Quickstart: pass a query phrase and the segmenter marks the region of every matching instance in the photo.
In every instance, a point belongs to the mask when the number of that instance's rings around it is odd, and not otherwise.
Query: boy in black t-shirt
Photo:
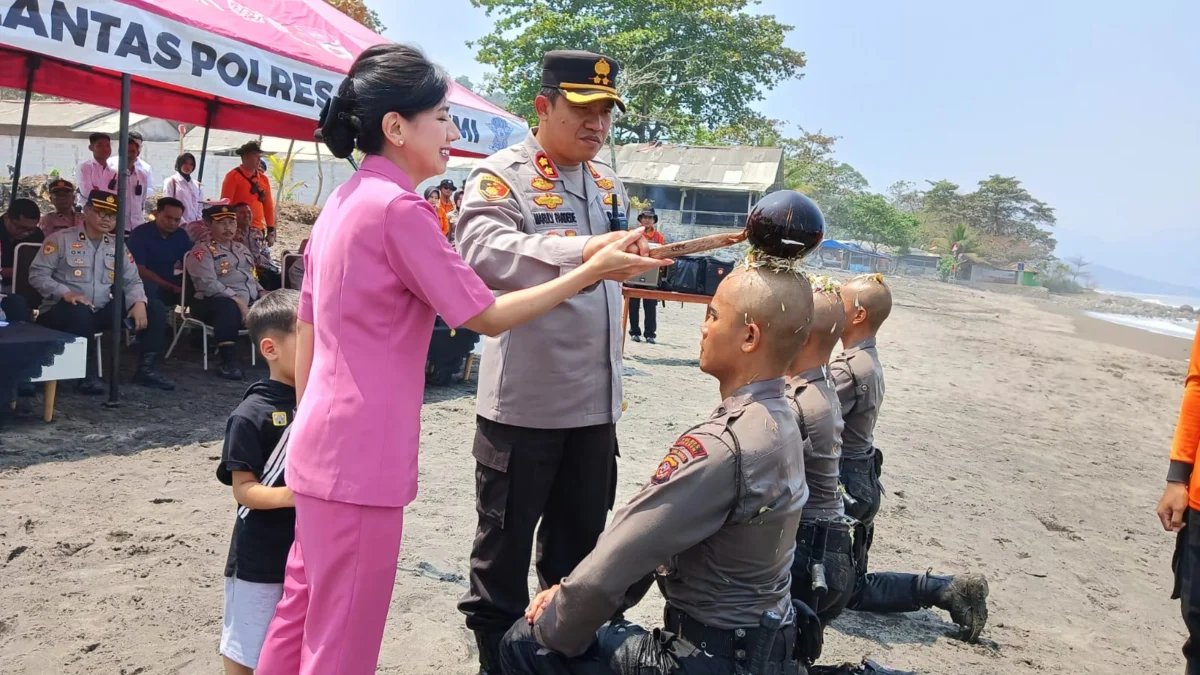
[[[294,537],[295,513],[292,493],[284,481],[287,430],[296,408],[295,375],[295,326],[299,295],[295,290],[276,290],[262,297],[250,310],[247,320],[248,332],[270,367],[270,378],[251,385],[227,422],[225,441],[217,476],[223,484],[232,486],[238,509],[226,565],[224,621],[219,650],[227,675],[251,675],[256,667],[267,630],[282,594],[286,562]]]

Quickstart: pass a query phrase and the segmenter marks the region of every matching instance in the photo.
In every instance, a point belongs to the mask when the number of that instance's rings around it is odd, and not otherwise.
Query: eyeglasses
[[[115,223],[117,219],[117,215],[115,212],[111,212],[101,211],[97,210],[96,212],[99,219],[103,222],[111,221]]]

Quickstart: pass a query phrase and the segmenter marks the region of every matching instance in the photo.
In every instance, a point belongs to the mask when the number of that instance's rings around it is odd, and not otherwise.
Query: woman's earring
[[[398,146],[401,147],[405,146],[404,145],[404,140],[402,139],[401,138],[398,142]]]

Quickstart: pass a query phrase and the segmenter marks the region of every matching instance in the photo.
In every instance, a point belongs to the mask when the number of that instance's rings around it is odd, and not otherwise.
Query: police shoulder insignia
[[[531,186],[537,190],[546,191],[552,190],[555,186],[554,182],[551,181],[544,178],[539,175],[534,177],[531,182]]]
[[[202,262],[204,258],[204,251],[201,249],[195,249],[192,253],[196,260]]]
[[[54,254],[57,250],[57,244],[51,241],[45,243],[42,249],[43,255],[50,255]]]
[[[274,411],[272,414],[272,422],[275,427],[284,427],[288,425],[288,416],[286,412],[282,411]]]
[[[486,201],[500,201],[509,197],[510,189],[504,181],[495,175],[488,173],[484,173],[479,175],[478,184],[479,192]]]
[[[543,151],[536,154],[534,160],[534,164],[535,168],[542,177],[551,180],[557,180],[561,177],[556,166],[549,156]]]
[[[547,193],[536,197],[532,200],[534,204],[553,211],[564,203],[563,197],[553,193]]]
[[[660,485],[670,480],[676,470],[689,463],[700,461],[707,457],[707,453],[702,443],[693,436],[685,435],[677,440],[662,461],[651,480],[653,485]]]
[[[585,162],[593,178],[598,180],[602,178],[602,176],[595,167],[591,161]]]

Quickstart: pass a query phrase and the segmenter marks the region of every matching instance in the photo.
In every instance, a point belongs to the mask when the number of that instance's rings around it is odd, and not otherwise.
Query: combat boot
[[[133,379],[134,383],[166,391],[176,390],[174,382],[157,371],[157,360],[158,354],[154,352],[148,352],[142,354],[138,367]]]
[[[479,653],[479,667],[478,675],[502,675],[500,653],[503,633],[495,632],[475,631],[474,633]]]
[[[919,602],[924,606],[935,606],[949,612],[953,622],[961,628],[961,637],[968,642],[976,641],[984,628],[988,615],[986,599],[989,592],[987,580],[982,574],[968,574],[953,576],[938,576],[927,573],[918,578],[917,589]]]
[[[240,381],[244,379],[244,375],[242,369],[235,352],[235,345],[231,344],[218,346],[218,354],[221,362],[216,371],[217,376],[223,379],[234,381]]]

